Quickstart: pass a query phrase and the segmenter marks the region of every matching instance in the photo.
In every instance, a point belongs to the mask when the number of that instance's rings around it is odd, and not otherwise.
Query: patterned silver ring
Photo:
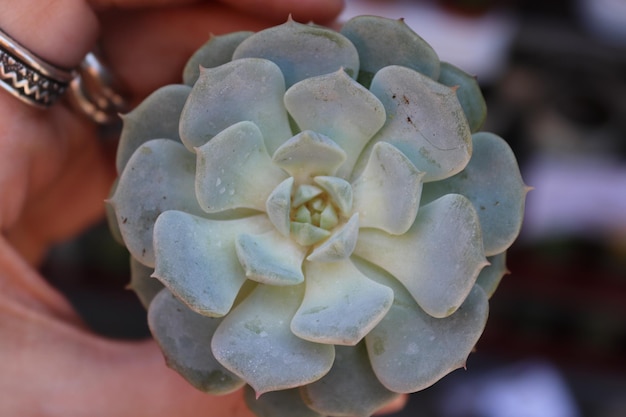
[[[127,102],[120,91],[124,91],[121,84],[99,59],[94,53],[88,53],[77,69],[66,69],[55,66],[43,60],[21,45],[0,29],[0,86],[19,99],[30,105],[41,108],[47,108],[51,106],[63,96],[66,91],[70,93],[68,97],[70,103],[76,110],[96,123],[104,125],[119,122],[118,114],[128,110]]]
[[[42,108],[47,108],[56,102],[63,94],[76,74],[74,70],[61,68],[48,63],[35,55],[0,29],[0,86],[21,100],[31,105]]]

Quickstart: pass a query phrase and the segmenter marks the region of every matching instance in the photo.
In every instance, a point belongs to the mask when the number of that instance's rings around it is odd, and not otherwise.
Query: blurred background
[[[511,274],[505,277],[490,303],[490,317],[484,334],[468,361],[466,370],[458,370],[428,389],[412,395],[406,409],[395,417],[626,417],[626,0],[347,0],[342,20],[358,14],[374,14],[403,19],[438,52],[441,58],[477,76],[486,97],[489,113],[485,128],[507,139],[517,155],[525,182],[535,188],[527,198],[526,218],[520,238],[509,251],[508,264]],[[125,250],[111,239],[106,224],[100,224],[79,238],[55,247],[42,267],[42,273],[63,290],[95,331],[113,338],[148,338],[145,312],[132,292],[125,289],[128,280],[128,259]]]

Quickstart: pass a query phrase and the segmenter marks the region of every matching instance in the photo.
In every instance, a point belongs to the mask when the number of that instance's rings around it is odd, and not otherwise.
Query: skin
[[[215,397],[197,391],[167,367],[154,341],[131,342],[106,339],[89,331],[64,297],[48,284],[36,269],[50,245],[76,235],[103,216],[103,204],[115,175],[113,160],[115,142],[99,140],[97,127],[63,103],[44,111],[27,106],[1,89],[0,94],[0,325],[0,356],[3,360],[0,375],[0,415],[37,417],[72,416],[138,417],[177,416],[253,417],[243,403],[241,392]],[[51,63],[68,68],[76,66],[85,54],[98,43],[112,70],[128,88],[131,103],[137,103],[158,86],[179,81],[179,74],[188,56],[212,34],[239,30],[256,30],[285,21],[289,12],[297,19],[328,23],[340,12],[342,0],[226,0],[222,1],[150,0],[4,0],[0,13],[0,27],[29,49]],[[401,398],[387,410],[391,411],[403,406]]]

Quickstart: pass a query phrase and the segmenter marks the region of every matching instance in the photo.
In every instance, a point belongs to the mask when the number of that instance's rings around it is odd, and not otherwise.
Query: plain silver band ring
[[[0,86],[19,99],[31,105],[42,108],[46,108],[52,105],[61,97],[68,87],[70,82],[76,75],[75,71],[58,67],[46,62],[21,45],[0,29]]]

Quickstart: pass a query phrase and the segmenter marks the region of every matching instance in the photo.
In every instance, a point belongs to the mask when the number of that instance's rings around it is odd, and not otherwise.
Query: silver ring
[[[118,115],[128,110],[127,102],[120,91],[124,91],[121,84],[113,75],[99,60],[94,53],[89,52],[78,68],[70,70],[55,66],[43,60],[13,39],[0,29],[0,86],[17,98],[30,105],[41,108],[47,108],[51,106],[61,98],[68,89],[71,93],[68,98],[75,109],[96,123],[105,125],[114,123],[120,120]]]
[[[75,76],[75,71],[58,67],[50,64],[38,57],[9,36],[4,31],[0,30],[0,86],[16,97],[28,104],[42,108],[47,108],[56,102],[64,93]]]
[[[89,52],[77,70],[77,76],[70,82],[70,93],[69,98],[72,104],[81,112],[93,121],[99,124],[111,124],[120,120],[119,114],[128,111],[128,106],[127,101],[119,91],[125,91],[121,84],[93,53]]]

